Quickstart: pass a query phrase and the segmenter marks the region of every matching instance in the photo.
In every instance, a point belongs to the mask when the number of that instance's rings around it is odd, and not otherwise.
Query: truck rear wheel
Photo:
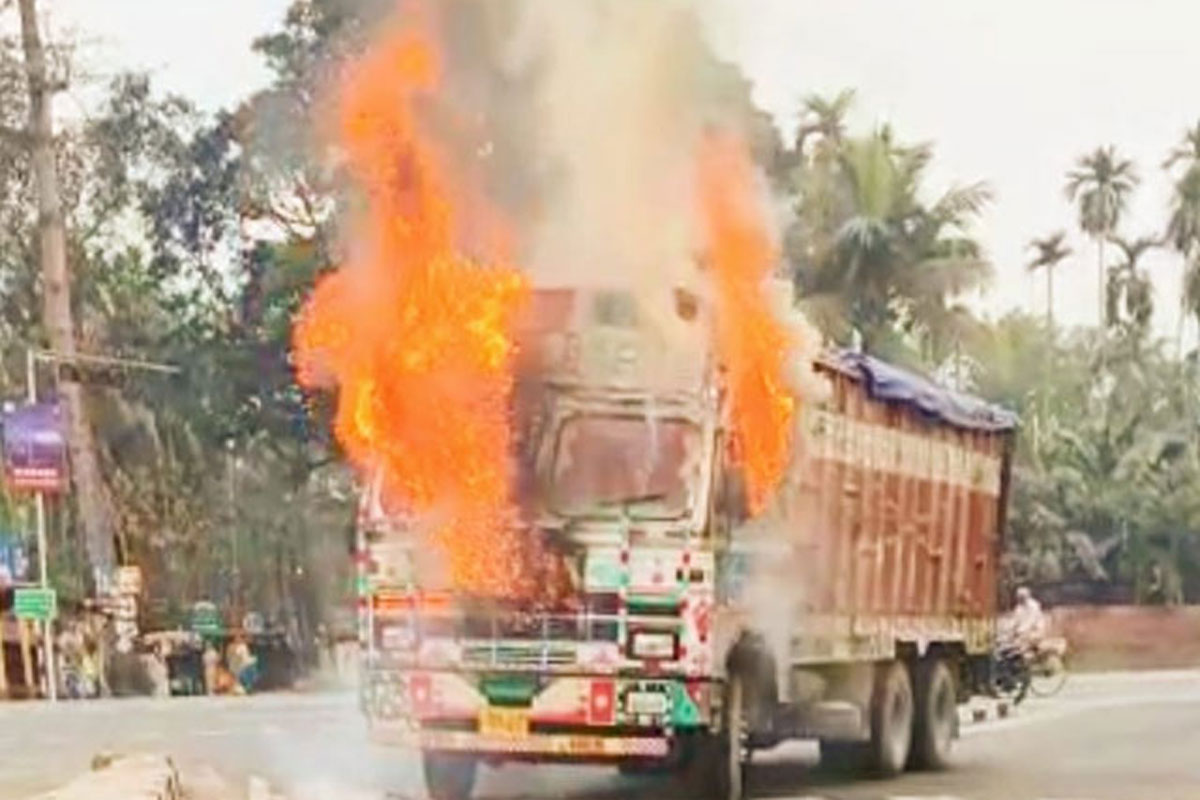
[[[948,767],[957,721],[957,695],[954,677],[946,661],[939,659],[930,659],[920,662],[916,672],[915,700],[916,707],[914,720],[911,765],[916,768],[938,770]]]
[[[880,777],[891,777],[901,773],[907,762],[912,741],[914,708],[913,692],[908,670],[901,661],[893,661],[878,667],[872,698],[871,718],[870,765],[874,773]]]
[[[472,757],[455,753],[433,752],[424,752],[423,763],[426,788],[431,800],[469,800],[476,780],[477,770],[477,761]]]

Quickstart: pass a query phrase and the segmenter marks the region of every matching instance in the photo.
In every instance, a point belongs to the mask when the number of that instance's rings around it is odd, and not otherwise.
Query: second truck
[[[827,353],[812,366],[829,388],[822,403],[800,405],[792,462],[765,512],[749,518],[744,477],[730,448],[729,411],[719,372],[702,363],[685,363],[669,380],[632,320],[634,306],[618,292],[542,291],[524,352],[537,363],[520,373],[514,411],[520,438],[524,517],[570,566],[571,596],[557,607],[533,610],[458,596],[424,586],[413,565],[422,542],[371,490],[363,497],[359,534],[362,701],[375,741],[422,750],[427,787],[434,800],[463,800],[471,794],[478,765],[520,761],[608,763],[627,771],[673,770],[693,786],[690,795],[742,799],[752,753],[794,737],[818,740],[822,763],[892,776],[908,768],[944,768],[957,732],[957,706],[988,687],[1001,549],[1015,422],[1010,414],[858,353]]]

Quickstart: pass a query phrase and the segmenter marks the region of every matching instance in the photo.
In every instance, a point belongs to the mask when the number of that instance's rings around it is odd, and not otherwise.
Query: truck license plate
[[[481,710],[479,720],[479,730],[482,735],[510,738],[526,737],[529,733],[529,718],[527,710],[521,709],[494,707],[487,707]]]
[[[664,694],[657,692],[632,692],[627,696],[626,707],[628,713],[639,715],[664,715],[667,710],[667,699]]]

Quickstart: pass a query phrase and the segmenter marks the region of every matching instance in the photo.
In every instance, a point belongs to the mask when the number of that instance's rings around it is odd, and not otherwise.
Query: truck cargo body
[[[996,584],[1015,419],[1006,413],[859,354],[832,353],[814,365],[830,386],[824,402],[799,404],[791,465],[763,513],[749,518],[738,457],[730,445],[729,408],[716,375],[703,360],[669,361],[620,325],[613,301],[560,293],[537,318],[549,321],[536,355],[549,366],[525,370],[514,397],[524,526],[554,546],[572,575],[571,597],[552,608],[466,598],[424,586],[417,567],[421,540],[371,492],[365,493],[360,528],[360,614],[364,665],[363,704],[376,740],[423,749],[430,794],[443,799],[467,797],[479,761],[580,761],[675,770],[696,781],[696,792],[740,799],[749,752],[795,736],[820,739],[823,758],[892,774],[909,764],[944,765],[956,730],[954,705],[987,688],[997,591]]]
[[[803,588],[794,623],[796,635],[791,660],[796,663],[891,655],[891,642],[957,641],[969,652],[987,652],[990,647],[1011,438],[1007,421],[950,416],[947,396],[933,398],[926,409],[909,399],[914,386],[893,369],[872,359],[844,355],[827,358],[817,368],[831,380],[831,396],[824,406],[802,410],[796,459],[763,526],[745,535],[788,544],[788,582]],[[894,383],[880,384],[884,372]],[[875,646],[858,639],[876,639]]]

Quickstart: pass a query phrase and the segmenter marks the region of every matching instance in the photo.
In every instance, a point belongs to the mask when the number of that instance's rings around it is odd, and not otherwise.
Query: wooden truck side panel
[[[793,545],[792,569],[800,591],[792,650],[794,662],[888,657],[895,643],[961,642],[967,652],[983,652],[991,646],[1010,429],[974,429],[932,420],[911,406],[872,398],[862,377],[827,365],[821,368],[833,385],[825,407],[804,409],[796,456],[772,527],[782,526]]]

